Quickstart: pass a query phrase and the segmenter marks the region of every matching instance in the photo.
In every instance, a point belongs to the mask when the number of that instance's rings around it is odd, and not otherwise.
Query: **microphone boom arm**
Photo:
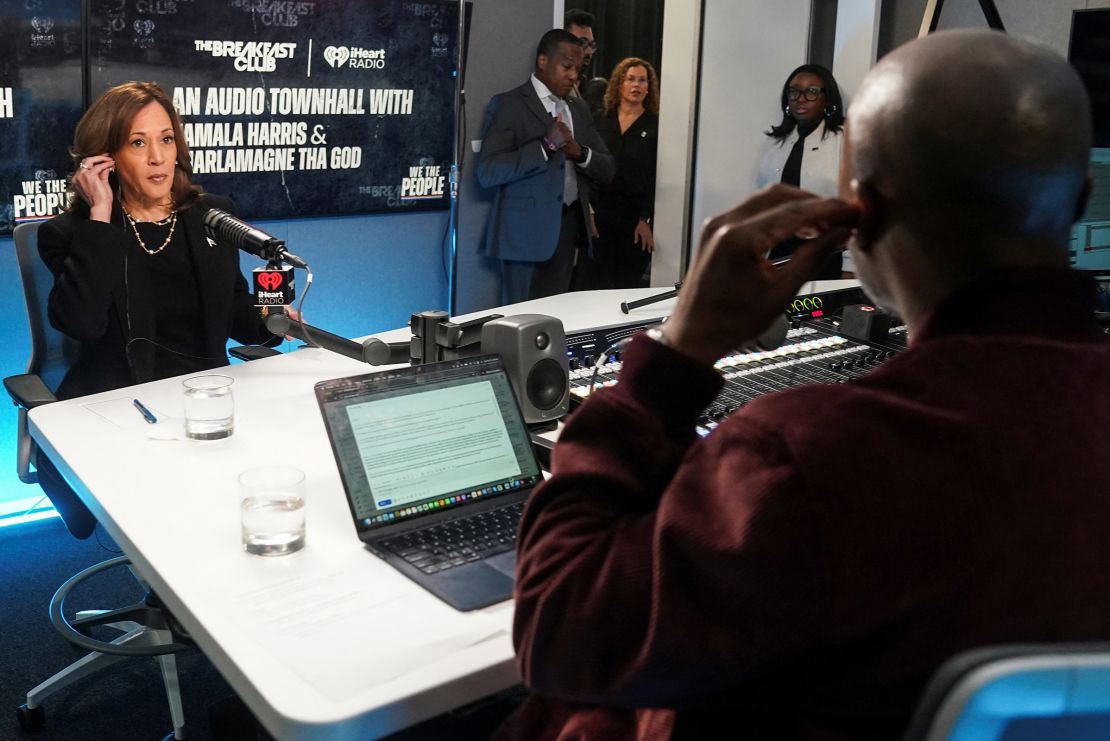
[[[272,334],[279,336],[288,335],[352,359],[374,365],[397,364],[409,361],[409,343],[386,343],[377,338],[370,338],[360,343],[292,319],[284,313],[274,313],[266,317],[265,325]]]

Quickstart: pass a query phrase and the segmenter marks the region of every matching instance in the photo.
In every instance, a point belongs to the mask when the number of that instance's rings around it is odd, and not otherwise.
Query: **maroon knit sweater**
[[[594,395],[569,421],[554,452],[553,477],[533,494],[521,525],[514,634],[522,676],[536,694],[504,729],[504,736],[534,739],[712,738],[724,722],[731,738],[854,739],[897,738],[925,682],[944,659],[968,647],[1007,642],[1110,639],[1110,340],[1092,319],[1094,284],[1078,273],[1062,270],[999,272],[965,287],[943,302],[920,330],[909,349],[859,380],[841,385],[811,385],[761,398],[732,415],[704,440],[694,434],[695,419],[723,383],[714,371],[660,344],[638,337],[627,350],[619,385]]]

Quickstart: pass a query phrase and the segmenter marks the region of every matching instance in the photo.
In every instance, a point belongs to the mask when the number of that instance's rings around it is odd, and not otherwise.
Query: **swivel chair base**
[[[45,725],[45,712],[40,703],[47,697],[79,680],[130,656],[151,656],[159,664],[170,708],[173,731],[166,739],[186,739],[185,724],[175,657],[173,653],[189,647],[180,640],[186,640],[152,593],[147,593],[141,601],[128,607],[109,611],[80,611],[72,622],[64,616],[63,605],[66,595],[79,583],[96,574],[113,567],[127,565],[131,562],[125,557],[117,557],[92,566],[74,575],[59,588],[50,602],[50,615],[56,629],[70,642],[91,652],[27,692],[27,703],[17,709],[18,722],[23,730],[34,731]],[[121,631],[122,635],[109,642],[93,639],[85,631],[97,624]]]

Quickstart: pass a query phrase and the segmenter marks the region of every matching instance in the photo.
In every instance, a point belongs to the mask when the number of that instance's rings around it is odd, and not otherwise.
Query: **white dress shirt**
[[[573,137],[575,132],[573,117],[569,106],[564,99],[558,97],[533,73],[530,79],[537,94],[546,111],[554,118],[561,113],[561,118],[570,130]],[[573,202],[577,197],[577,180],[572,170],[568,168],[566,174],[564,197],[565,202]],[[587,148],[587,157],[582,163],[574,163],[581,168],[586,168],[592,158],[593,151]],[[548,150],[540,143],[545,159],[548,159]]]

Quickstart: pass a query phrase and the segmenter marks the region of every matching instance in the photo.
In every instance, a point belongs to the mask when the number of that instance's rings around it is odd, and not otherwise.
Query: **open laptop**
[[[471,610],[508,599],[512,594],[516,530],[525,500],[542,476],[526,427],[500,356],[489,355],[414,366],[319,382],[315,390],[359,537],[371,550],[420,585],[459,610]]]

